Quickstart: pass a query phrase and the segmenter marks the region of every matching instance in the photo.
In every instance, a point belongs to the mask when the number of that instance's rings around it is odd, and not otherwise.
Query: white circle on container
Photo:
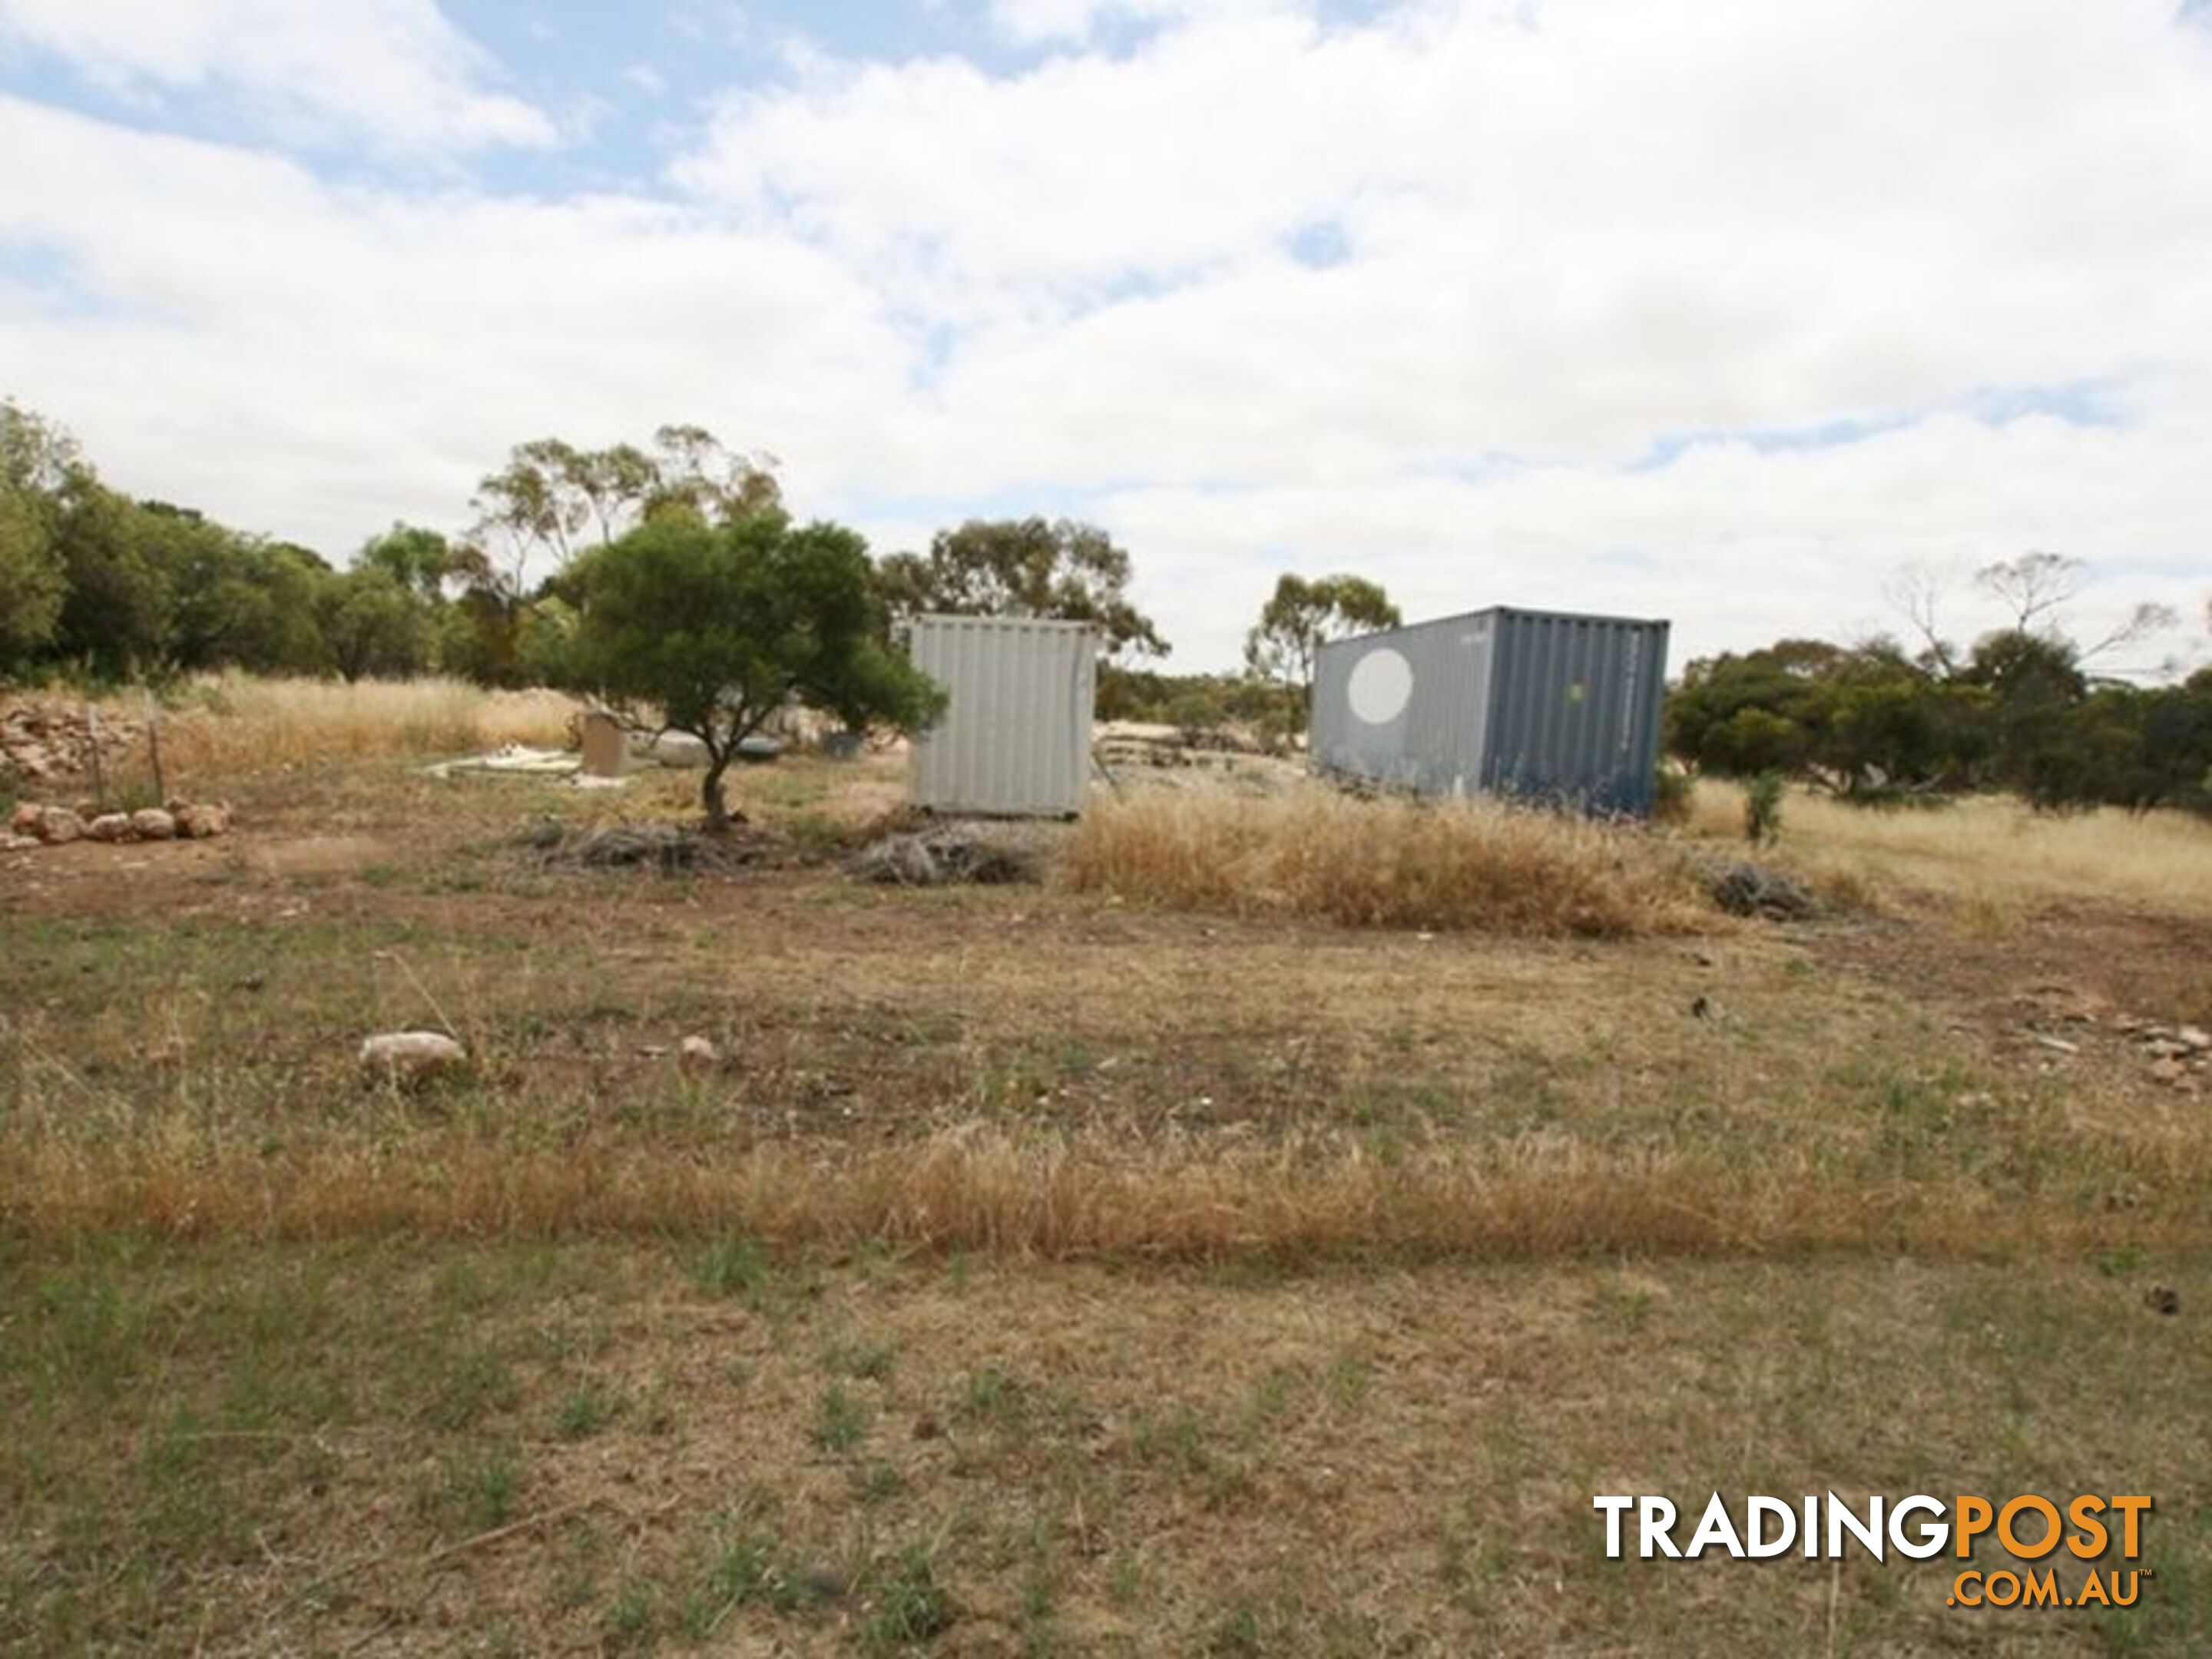
[[[1396,649],[1381,646],[1368,652],[1355,664],[1349,678],[1347,694],[1353,714],[1368,724],[1381,725],[1393,721],[1403,712],[1410,698],[1413,677],[1407,659]]]

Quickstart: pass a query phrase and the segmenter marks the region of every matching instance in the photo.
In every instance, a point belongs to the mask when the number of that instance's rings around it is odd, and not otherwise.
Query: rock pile
[[[2190,1023],[2166,1024],[2130,1014],[2076,1005],[2055,1014],[2046,1012],[2028,1020],[2026,1036],[2038,1048],[2069,1057],[2081,1054],[2086,1048],[2116,1038],[2142,1063],[2154,1080],[2188,1092],[2201,1092],[2212,1085],[2212,1030]],[[2050,1022],[2064,1025],[2072,1035],[2060,1038],[2040,1028]]]
[[[2161,1082],[2179,1086],[2192,1085],[2212,1075],[2212,1033],[2193,1024],[2168,1026],[2121,1015],[2112,1022],[2116,1029],[2127,1037],[2149,1063],[2151,1076]]]
[[[19,704],[0,713],[0,756],[23,781],[40,784],[57,777],[84,775],[91,773],[96,748],[93,720],[88,710],[58,705]],[[118,758],[139,742],[143,729],[139,722],[102,715],[98,721],[96,745],[100,759]]]
[[[7,833],[0,837],[0,851],[23,850],[36,847],[59,845],[83,839],[106,842],[132,842],[212,838],[227,834],[231,826],[232,811],[228,804],[171,799],[164,807],[100,812],[87,805],[71,806],[24,802],[17,805],[9,818]]]

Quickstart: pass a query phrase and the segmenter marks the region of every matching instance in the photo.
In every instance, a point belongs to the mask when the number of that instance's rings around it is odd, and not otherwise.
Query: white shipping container
[[[1087,624],[1020,617],[979,617],[924,615],[909,623],[908,652],[914,665],[946,691],[949,702],[941,720],[912,744],[911,797],[915,805],[937,811],[1012,817],[1072,817],[1079,813],[1090,780],[1097,633]]]

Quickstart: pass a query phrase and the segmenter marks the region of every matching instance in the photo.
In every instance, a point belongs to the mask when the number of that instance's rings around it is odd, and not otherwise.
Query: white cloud
[[[1115,55],[1071,48],[1011,75],[946,58],[889,64],[797,59],[788,85],[730,92],[659,198],[515,199],[340,190],[276,155],[177,142],[0,100],[0,240],[52,251],[79,273],[68,302],[0,292],[0,387],[71,425],[126,486],[341,551],[397,514],[452,524],[474,479],[518,440],[550,432],[599,442],[687,417],[784,456],[795,502],[907,540],[973,512],[1069,511],[1099,520],[1128,544],[1179,665],[1225,665],[1278,570],[1369,569],[1415,614],[1517,601],[1674,616],[1677,653],[1883,625],[1882,580],[1908,560],[1964,569],[2038,546],[2091,559],[2104,578],[2081,605],[2087,628],[2142,597],[2201,608],[2212,477],[2212,32],[2175,24],[2166,0],[1838,0],[1413,3],[1352,27],[1292,5],[1164,6],[1141,44]],[[1975,416],[2018,391],[2046,411],[2087,386],[2107,423]],[[1006,5],[1066,42],[1092,39],[1099,9]],[[1847,422],[1879,434],[1808,447],[1802,437]],[[1316,269],[1297,252],[1315,230],[1330,254]],[[1959,631],[1983,624],[1961,586]]]
[[[284,131],[316,137],[340,136],[404,151],[551,143],[556,134],[550,118],[524,100],[495,89],[491,60],[446,18],[434,0],[178,0],[150,5],[134,0],[0,0],[0,42],[9,40],[59,54],[90,77],[128,95],[185,88],[235,95]]]
[[[994,25],[1009,39],[1025,45],[1084,41],[1091,39],[1105,22],[1117,21],[1154,25],[1198,19],[1273,13],[1309,13],[1312,8],[1296,0],[991,0],[989,13]]]
[[[836,453],[878,406],[889,412],[904,361],[871,295],[833,264],[805,246],[717,228],[672,204],[605,198],[537,204],[456,192],[422,198],[331,187],[290,163],[224,147],[139,135],[0,96],[0,244],[27,241],[63,250],[74,262],[78,297],[61,307],[0,292],[0,351],[10,392],[78,431],[94,461],[126,489],[198,505],[223,519],[343,554],[397,514],[454,526],[475,481],[523,439],[555,433],[589,443],[641,437],[665,420],[697,420],[736,444],[783,452],[800,495],[819,489],[819,456]]]

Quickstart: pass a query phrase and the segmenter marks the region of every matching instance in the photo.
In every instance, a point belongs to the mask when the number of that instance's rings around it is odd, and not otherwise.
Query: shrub
[[[1771,770],[1759,774],[1747,783],[1745,790],[1744,830],[1747,840],[1755,846],[1769,843],[1778,838],[1781,828],[1784,783],[1781,773]]]

